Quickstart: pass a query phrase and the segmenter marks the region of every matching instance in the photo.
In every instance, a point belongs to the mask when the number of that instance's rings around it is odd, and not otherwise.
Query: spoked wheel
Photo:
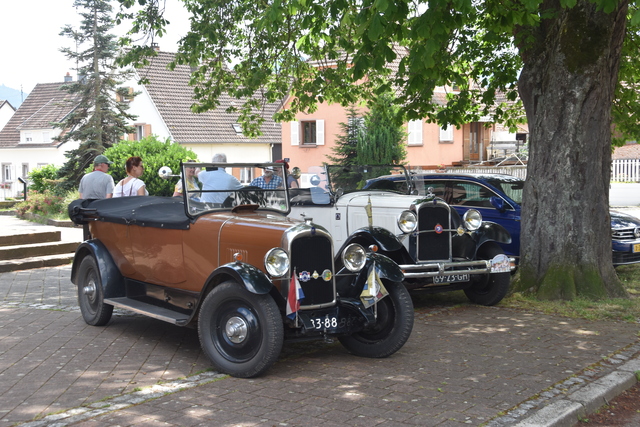
[[[262,374],[277,360],[281,351],[284,337],[282,320],[276,303],[270,296],[253,294],[237,283],[230,281],[221,284],[208,294],[203,303],[199,315],[198,328],[201,345],[208,357],[220,371],[238,377],[253,377]]]
[[[490,306],[497,304],[506,296],[509,288],[511,276],[509,272],[486,274],[482,276],[476,281],[472,281],[470,286],[464,290],[465,294],[471,302],[481,305]],[[490,244],[481,248],[478,254],[478,259],[489,260],[493,259],[497,255],[505,253],[498,245]]]
[[[78,272],[77,291],[78,289],[78,301],[83,318],[87,324],[95,326],[102,326],[107,324],[112,316],[113,306],[104,303],[104,293],[97,264],[93,256],[88,255],[81,262]]]
[[[349,352],[359,356],[375,358],[381,358],[389,356],[399,350],[409,338],[412,330],[414,319],[413,303],[408,292],[402,283],[385,281],[384,283],[389,295],[377,302],[377,320],[374,326],[349,336],[338,337],[341,343]]]

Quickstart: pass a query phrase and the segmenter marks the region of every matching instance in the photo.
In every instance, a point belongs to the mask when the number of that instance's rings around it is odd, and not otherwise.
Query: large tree
[[[618,84],[618,69],[626,79],[633,76],[633,62],[622,53],[636,54],[632,49],[622,49],[626,33],[628,42],[636,40],[638,14],[627,0],[417,0],[235,0],[189,0],[184,2],[191,13],[191,30],[182,40],[176,62],[194,66],[192,78],[198,110],[216,108],[219,94],[225,91],[238,98],[261,95],[270,103],[290,94],[294,96],[290,109],[279,112],[279,119],[291,120],[297,111],[312,110],[317,102],[339,102],[346,106],[360,99],[371,100],[391,87],[397,92],[404,120],[423,118],[442,124],[460,125],[490,114],[497,121],[513,125],[520,118],[515,102],[498,102],[497,94],[504,94],[507,101],[523,100],[531,133],[529,172],[524,195],[521,256],[522,289],[531,289],[544,298],[600,297],[625,294],[611,264],[608,194],[611,154],[612,104],[617,93],[614,113],[622,133],[631,129],[623,106],[639,111],[632,94],[634,79]],[[164,23],[157,19],[158,0],[150,0],[137,18],[136,31],[158,32]],[[444,108],[433,102],[434,87],[452,88]],[[132,62],[153,51],[148,47],[134,45],[127,60]],[[259,105],[254,98],[239,110],[249,119]],[[136,0],[119,0],[126,7]]]
[[[59,123],[53,124],[57,127],[69,130],[57,138],[62,142],[79,141],[79,148],[68,151],[65,155],[68,159],[59,172],[63,180],[62,186],[69,189],[77,186],[87,167],[93,163],[93,159],[134,129],[126,124],[136,118],[127,112],[132,94],[120,86],[131,74],[119,69],[116,60],[119,51],[116,36],[110,33],[114,26],[112,14],[113,10],[109,0],[75,0],[74,6],[79,9],[82,20],[78,30],[68,25],[63,28],[60,34],[73,39],[76,44],[75,48],[61,48],[62,53],[77,64],[78,80],[62,87],[69,92],[77,94],[75,109]]]

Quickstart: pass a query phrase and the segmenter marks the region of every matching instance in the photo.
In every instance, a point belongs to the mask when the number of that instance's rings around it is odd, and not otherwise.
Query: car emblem
[[[634,235],[636,238],[640,238],[640,227],[639,229],[638,227],[634,229]]]
[[[330,281],[332,278],[332,272],[329,270],[327,269],[323,271],[322,276],[323,280],[326,281]]]
[[[440,224],[436,224],[435,229],[434,227],[434,231],[438,234],[441,234],[443,231],[443,226]]]
[[[314,279],[318,279],[320,276],[318,272],[314,270],[313,275],[312,273],[312,278]]]
[[[310,281],[311,277],[310,273],[307,271],[303,271],[299,273],[299,281],[303,282],[307,282]]]

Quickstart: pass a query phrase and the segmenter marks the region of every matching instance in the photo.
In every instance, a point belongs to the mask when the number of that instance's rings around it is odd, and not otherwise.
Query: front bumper
[[[508,272],[513,272],[516,267],[515,258],[502,255],[498,255],[490,260],[481,260],[453,262],[449,261],[421,263],[419,264],[406,264],[400,265],[406,279],[430,278],[455,274],[488,274]]]

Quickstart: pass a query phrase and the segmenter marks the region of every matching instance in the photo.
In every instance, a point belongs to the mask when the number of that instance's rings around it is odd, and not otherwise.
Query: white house
[[[2,129],[13,115],[15,113],[15,109],[8,100],[0,100],[0,131]]]
[[[18,181],[18,177],[25,177],[32,169],[49,164],[62,165],[66,159],[63,155],[66,151],[77,147],[77,143],[69,143],[63,144],[53,139],[64,131],[53,127],[51,123],[60,121],[76,107],[76,96],[60,89],[64,82],[55,83],[37,84],[31,93],[9,119],[0,132],[0,166],[2,174],[0,178],[0,198],[15,195],[23,189],[23,185]]]

